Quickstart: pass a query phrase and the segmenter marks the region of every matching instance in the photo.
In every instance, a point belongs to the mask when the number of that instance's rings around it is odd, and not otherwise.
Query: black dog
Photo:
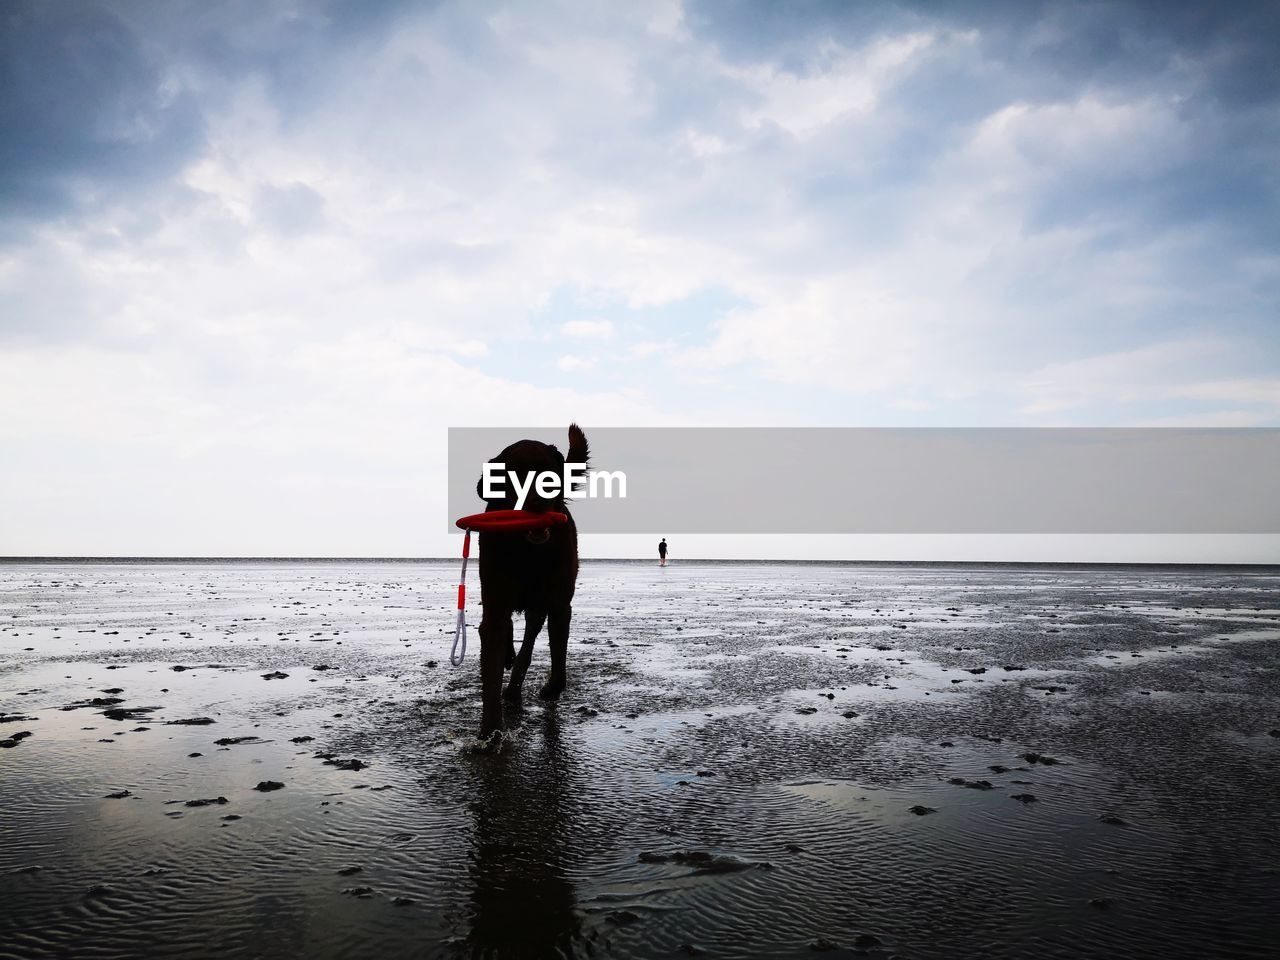
[[[480,736],[485,739],[502,728],[503,669],[510,666],[511,674],[504,697],[518,703],[536,637],[547,622],[552,664],[550,675],[539,694],[545,700],[557,700],[566,686],[566,654],[578,565],[577,530],[571,515],[568,521],[544,531],[479,533],[479,565],[483,613],[479,629],[481,644],[482,717]],[[566,459],[555,446],[531,440],[522,440],[507,447],[491,462],[504,464],[504,472],[518,476],[521,487],[546,470],[562,477]],[[587,465],[589,454],[587,439],[577,424],[570,424],[567,463]],[[523,509],[535,511],[554,511],[568,514],[562,491],[552,498],[542,498],[530,487]],[[509,479],[504,485],[505,497],[486,501],[486,511],[516,508],[516,495]],[[525,633],[518,656],[514,646],[512,615],[520,611],[525,613]],[[483,500],[482,482],[476,488]]]

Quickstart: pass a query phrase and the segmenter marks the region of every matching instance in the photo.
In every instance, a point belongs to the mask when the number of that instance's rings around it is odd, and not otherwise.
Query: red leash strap
[[[456,667],[461,665],[465,659],[466,649],[466,628],[465,607],[466,589],[465,585],[471,538],[471,532],[469,528],[465,533],[462,554],[462,565],[457,597],[457,617],[454,642],[451,650],[450,659],[451,664]]]

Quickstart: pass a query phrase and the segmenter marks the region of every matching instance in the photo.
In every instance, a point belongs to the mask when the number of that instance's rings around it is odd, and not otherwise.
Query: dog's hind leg
[[[504,696],[509,701],[520,701],[523,683],[530,663],[536,639],[546,620],[546,611],[526,610],[525,631],[521,647],[512,667],[510,678]]]
[[[568,638],[571,618],[571,604],[565,603],[549,610],[548,636],[552,663],[550,676],[540,691],[540,697],[545,700],[558,700],[566,685],[566,662]]]
[[[502,685],[505,655],[512,642],[513,631],[510,611],[504,611],[501,616],[495,611],[486,608],[479,629],[481,641],[481,658],[482,714],[480,736],[483,740],[502,728]]]

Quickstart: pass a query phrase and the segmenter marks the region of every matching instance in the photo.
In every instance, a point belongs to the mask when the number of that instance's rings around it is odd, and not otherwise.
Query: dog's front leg
[[[548,620],[548,634],[551,659],[551,673],[540,692],[540,697],[545,700],[558,700],[566,685],[566,666],[567,648],[571,617],[571,604],[565,604],[550,608]]]
[[[521,648],[515,660],[504,696],[509,702],[520,702],[522,685],[530,663],[536,639],[546,620],[546,612],[527,609],[525,630]]]
[[[481,644],[482,715],[480,737],[485,740],[502,728],[502,684],[506,657],[513,641],[512,611],[495,611],[486,605],[479,629]]]

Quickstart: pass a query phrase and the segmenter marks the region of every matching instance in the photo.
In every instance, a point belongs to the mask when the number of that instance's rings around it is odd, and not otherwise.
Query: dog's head
[[[522,509],[538,512],[551,511],[565,512],[565,501],[562,489],[558,489],[552,497],[544,497],[538,493],[536,481],[537,475],[548,472],[563,479],[566,458],[555,445],[526,439],[509,445],[489,462],[503,465],[502,497],[486,499],[488,509],[515,509],[518,500],[513,476],[522,489],[529,487]],[[587,465],[589,452],[586,436],[576,424],[571,424],[569,431],[569,463]],[[485,500],[483,476],[477,483],[477,495]]]

